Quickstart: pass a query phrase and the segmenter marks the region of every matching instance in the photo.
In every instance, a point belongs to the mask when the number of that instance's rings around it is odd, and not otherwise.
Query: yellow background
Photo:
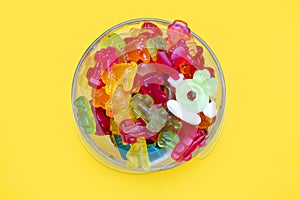
[[[142,1],[115,0],[105,1],[23,1],[0,1],[0,56],[1,60],[0,83],[1,94],[0,103],[0,196],[0,200],[107,199],[262,199],[300,199],[300,88],[300,4],[299,0],[264,1],[260,0],[246,1],[164,1],[160,0]],[[194,159],[188,163],[172,170],[142,175],[132,175],[118,172],[101,165],[85,150],[76,133],[71,106],[71,82],[78,62],[87,47],[103,32],[111,26],[126,20],[140,17],[154,17],[168,20],[181,19],[187,21],[191,29],[203,38],[214,51],[224,71],[227,87],[227,101],[225,125],[220,139],[212,153],[205,160]]]

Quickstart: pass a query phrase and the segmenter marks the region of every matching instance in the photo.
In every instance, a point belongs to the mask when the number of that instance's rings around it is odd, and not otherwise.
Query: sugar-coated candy
[[[111,135],[112,142],[116,145],[119,151],[121,157],[125,160],[127,160],[127,159],[126,155],[130,148],[130,145],[126,144],[123,144],[121,136],[116,134],[112,134],[114,135]]]
[[[152,132],[150,131],[146,128],[146,124],[142,119],[138,119],[134,121],[131,119],[124,119],[119,125],[121,135],[125,137],[123,138],[128,138],[125,140],[131,140],[126,143],[132,143],[133,140],[134,142],[134,138],[140,137],[149,138],[154,137],[152,136],[156,135],[156,132]]]
[[[154,104],[153,106],[154,102],[153,100],[149,95],[145,94],[144,95],[140,94],[135,94],[130,101],[131,111],[132,114],[137,118],[141,118],[147,123],[146,127],[149,131],[153,132],[157,132],[161,130],[164,126],[167,120],[168,115],[167,111],[163,108],[157,108]]]
[[[74,106],[76,107],[76,111],[78,119],[78,125],[83,128],[84,132],[87,134],[92,134],[96,132],[96,125],[92,111],[89,103],[86,97],[82,96],[79,96],[74,102]]]
[[[105,105],[109,98],[109,96],[105,91],[105,87],[103,87],[99,89],[92,89],[92,105],[95,107],[100,107],[104,109],[105,109]]]
[[[112,33],[108,35],[103,42],[103,46],[108,47],[113,47],[118,50],[118,53],[121,54],[123,52],[124,48],[126,45],[125,41],[117,34],[116,33]]]
[[[135,143],[131,144],[131,146],[126,156],[127,157],[127,161],[126,166],[129,168],[136,168],[139,166],[141,166],[145,171],[149,171],[151,167],[150,166],[150,162],[148,154],[146,141],[145,138],[140,137],[142,138],[137,138],[137,140]]]
[[[196,129],[193,127],[189,127],[183,130],[185,131],[184,135],[176,145],[172,152],[171,157],[178,162],[191,160],[190,159],[192,158],[192,154],[195,150],[197,147],[201,147],[205,145],[206,135],[206,134],[205,130],[201,129]]]
[[[165,132],[160,132],[158,136],[158,146],[164,148],[174,149],[176,145],[179,141],[179,138],[177,134],[171,131],[167,131]]]
[[[110,118],[106,115],[105,111],[106,110],[101,107],[94,107],[92,104],[92,102],[90,102],[91,106],[92,113],[93,113],[96,124],[96,130],[95,134],[100,136],[103,135],[107,135],[112,134],[111,130],[110,129]]]

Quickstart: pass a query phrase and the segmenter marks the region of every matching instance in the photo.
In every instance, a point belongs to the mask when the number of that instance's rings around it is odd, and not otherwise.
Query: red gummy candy
[[[194,58],[189,54],[189,50],[187,46],[186,45],[185,40],[181,39],[176,44],[169,48],[169,55],[171,61],[172,61],[174,69],[178,69],[179,66],[183,64],[192,65],[194,64]]]
[[[112,134],[111,130],[110,129],[110,119],[105,113],[105,109],[104,109],[100,107],[96,108],[92,105],[92,101],[90,101],[92,111],[95,118],[96,124],[96,132],[95,134],[100,136],[103,135],[108,135]]]
[[[93,88],[98,89],[102,88],[105,84],[102,82],[101,77],[101,72],[100,63],[96,63],[96,64],[93,68],[89,68],[87,72],[86,76],[88,80],[88,85],[89,85]]]
[[[143,76],[139,76],[137,75],[135,76],[133,88],[137,88],[144,85],[148,85],[154,83],[161,85],[165,84],[164,83],[164,77],[162,75],[157,73],[158,72],[151,72]]]
[[[109,69],[113,64],[117,64],[118,62],[118,54],[116,49],[112,47],[108,47],[107,49],[104,48],[99,51],[96,52],[94,59],[97,63],[100,63],[101,70],[103,71]]]
[[[157,104],[158,106],[162,106],[168,101],[168,97],[166,93],[162,90],[159,84],[152,83],[150,84],[149,84],[141,86],[141,89],[143,94],[147,94],[153,98],[154,102],[154,104]]]
[[[136,38],[138,37],[126,37],[128,38],[124,38],[125,43],[128,44],[134,40],[138,39]]]
[[[148,29],[154,32],[154,34],[162,36],[163,34],[163,33],[160,28],[156,25],[150,22],[144,22],[146,23],[142,24],[141,28],[144,29]]]
[[[178,162],[191,160],[190,159],[192,158],[192,154],[196,149],[198,147],[202,147],[205,145],[206,139],[206,132],[204,129],[200,129],[195,126],[191,125],[188,125],[188,127],[186,127],[187,123],[183,123],[185,124],[181,129],[178,134],[181,134],[180,141],[175,147],[173,151],[172,152],[171,157]]]
[[[175,20],[173,23],[168,26],[167,32],[168,40],[171,44],[175,44],[178,40],[182,39],[187,40],[191,38],[190,28],[189,30],[187,23],[184,22],[179,20]]]
[[[201,70],[202,69],[204,69],[204,63],[203,48],[200,46],[196,46],[197,50],[197,52],[195,56],[193,57],[194,59],[194,67]]]
[[[146,139],[151,138],[156,134],[148,130],[144,121],[140,119],[134,122],[132,119],[127,119],[125,120],[124,120],[119,124],[120,132],[126,143],[125,139],[126,141],[127,139],[127,143],[133,143],[131,142],[135,140],[133,139],[134,137],[136,141],[137,136],[138,137],[145,137]]]
[[[91,68],[88,69],[86,76],[88,80],[88,83],[92,88],[99,89],[105,85],[102,81],[101,78],[101,74],[103,71],[108,69],[113,65],[118,63],[118,58],[117,51],[116,49],[112,47],[108,47],[107,49],[102,49],[99,51],[97,51],[94,57],[94,59],[96,62],[95,66]]]

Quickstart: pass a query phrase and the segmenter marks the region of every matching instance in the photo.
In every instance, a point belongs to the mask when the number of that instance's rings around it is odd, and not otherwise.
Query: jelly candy
[[[154,34],[161,36],[163,35],[163,33],[159,27],[154,24],[150,22],[146,22],[142,24],[141,28],[143,29],[147,29],[153,31]]]
[[[177,117],[193,125],[197,125],[200,124],[201,120],[200,116],[195,112],[192,112],[184,109],[178,102],[179,101],[173,100],[168,100],[167,105],[169,111]]]
[[[126,166],[129,168],[136,168],[140,165],[145,171],[149,171],[150,169],[150,162],[148,154],[146,141],[145,138],[137,138],[137,140],[135,143],[131,144],[131,146],[126,156],[127,157],[127,161]]]
[[[105,71],[102,75],[102,79],[103,81],[106,85],[106,93],[110,95],[111,95],[113,91],[117,84],[118,83],[122,84],[125,91],[130,91],[132,88],[134,79],[137,69],[138,65],[134,62],[130,62],[132,63],[126,63],[116,64],[112,67],[110,71]]]
[[[114,91],[113,95],[112,93],[112,98],[111,102],[112,110],[115,122],[119,125],[123,120],[127,119],[131,119],[131,117],[129,109],[129,102],[131,98],[131,96],[130,92],[126,92],[121,85],[118,85]]]
[[[197,147],[201,147],[205,145],[206,135],[206,134],[205,130],[201,129],[188,128],[188,127],[185,129],[183,129],[187,132],[180,140],[180,141],[175,147],[172,152],[171,157],[178,162],[191,160],[190,159],[192,158],[192,154],[195,150]]]
[[[167,153],[162,150],[164,149],[159,148],[154,145],[149,146],[148,144],[148,155],[151,162],[153,162],[153,161],[161,159],[167,157],[163,154]]]
[[[125,160],[127,160],[127,159],[126,155],[130,148],[130,145],[123,144],[122,139],[120,135],[112,134],[114,135],[111,135],[112,142],[116,145],[122,158]]]
[[[166,94],[161,88],[159,84],[153,83],[149,83],[151,84],[148,84],[141,86],[141,89],[143,94],[147,94],[153,98],[155,104],[159,106],[161,106],[165,104],[168,100],[168,98]]]
[[[146,46],[149,53],[153,61],[156,61],[157,59],[157,51],[160,49],[165,50],[166,48],[166,46],[164,40],[161,36],[156,36],[152,38],[151,38],[146,41]]]
[[[88,101],[85,96],[80,96],[74,101],[74,105],[76,108],[78,120],[78,125],[83,128],[85,133],[88,134],[92,134],[96,132],[96,125],[92,111],[90,105]]]
[[[171,131],[165,131],[167,132],[163,132],[159,133],[158,138],[158,146],[164,148],[174,149],[176,145],[179,141],[179,138],[177,134]]]
[[[105,114],[105,110],[103,108],[99,107],[93,107],[91,104],[91,109],[93,113],[96,123],[96,130],[95,134],[98,135],[108,135],[112,133],[110,129],[110,118]],[[92,103],[93,102],[89,103],[92,104]]]
[[[113,119],[111,117],[110,122],[110,130],[112,133],[113,134],[120,134],[120,130],[119,127]]]
[[[104,109],[105,109],[105,105],[109,98],[110,97],[106,94],[105,89],[105,87],[103,87],[99,89],[92,89],[92,105],[95,107],[100,107]]]
[[[102,82],[101,77],[101,71],[100,64],[98,63],[96,63],[95,67],[91,68],[88,69],[86,76],[88,80],[88,85],[92,87],[93,88],[98,89],[102,88],[105,84]]]
[[[196,70],[196,68],[192,65],[185,64],[181,64],[179,67],[179,69],[180,73],[184,75],[185,79],[191,79],[193,76]]]
[[[150,60],[150,55],[146,48],[146,37],[144,36],[139,36],[138,38],[132,41],[128,44],[125,47],[125,55],[123,56],[123,60],[126,62],[132,61],[136,62],[140,60],[145,63],[149,63],[151,59]]]
[[[132,143],[135,139],[135,138],[139,137],[150,138],[152,137],[157,133],[149,131],[146,127],[146,123],[143,120],[139,119],[135,121],[134,121],[131,119],[126,119],[122,121],[119,126],[121,135],[123,136],[125,140],[124,141],[128,143]]]
[[[210,118],[204,115],[203,112],[199,112],[201,113],[199,114],[201,118],[201,122],[198,126],[198,128],[202,129],[206,129],[206,130],[215,122],[216,118],[217,117]]]
[[[126,44],[122,38],[117,34],[116,33],[112,33],[107,36],[107,37],[103,42],[103,46],[108,47],[113,47],[118,50],[119,55],[123,52],[124,48],[126,45]]]
[[[174,44],[180,40],[189,40],[191,37],[190,29],[188,27],[187,23],[184,22],[180,20],[175,20],[173,23],[168,26],[167,32],[168,40],[172,43],[170,44]]]
[[[207,94],[207,95],[211,96],[215,94],[217,90],[218,83],[217,79],[210,77],[210,72],[206,69],[202,70],[197,70],[194,74],[193,80],[194,80],[200,84]]]
[[[170,77],[175,80],[178,80],[180,78],[179,75],[180,73],[176,70],[171,67],[169,67],[163,64],[154,63],[144,64],[140,63],[137,71],[138,75],[143,76],[149,73],[153,72],[166,74]]]
[[[169,55],[170,59],[172,62],[174,67],[177,69],[180,65],[184,64],[189,65],[194,65],[194,58],[189,54],[189,50],[185,43],[185,40],[180,39],[176,44],[169,48]]]
[[[105,49],[104,48],[99,51],[97,51],[94,57],[94,59],[100,66],[101,73],[102,72],[106,70],[109,70],[110,67],[118,63],[118,54],[116,49],[112,47],[109,47]]]
[[[169,113],[167,122],[166,123],[163,129],[161,130],[164,131],[171,131],[175,133],[177,133],[178,130],[182,127],[182,123],[180,121],[180,119],[179,119],[173,115]]]
[[[200,46],[196,46],[197,51],[195,56],[193,57],[194,61],[194,67],[198,69],[199,70],[205,69],[204,68],[204,63],[203,48]]]
[[[156,63],[165,65],[170,67],[174,66],[173,65],[171,61],[168,57],[167,53],[165,51],[159,50],[157,52],[157,59]]]
[[[157,108],[154,104],[153,106],[154,101],[153,100],[149,95],[145,94],[144,95],[140,94],[135,94],[132,98],[129,103],[131,107],[131,113],[137,118],[141,118],[147,123],[146,127],[149,131],[154,132],[159,132],[164,126],[167,120],[168,114],[164,108]]]

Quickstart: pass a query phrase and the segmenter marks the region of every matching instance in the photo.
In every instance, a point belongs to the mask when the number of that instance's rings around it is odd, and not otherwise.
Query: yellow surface
[[[0,127],[0,200],[104,199],[282,199],[300,199],[300,128],[299,124],[300,108],[300,1],[295,0],[267,1],[256,0],[248,1],[166,1],[159,0],[143,1],[49,1],[2,1],[0,7],[1,30],[0,45],[1,70],[0,75],[1,94]],[[103,31],[120,22],[136,17],[154,17],[168,20],[181,19],[188,22],[192,30],[200,35],[215,52],[224,70],[227,86],[227,99],[226,120],[222,135],[213,152],[205,160],[194,159],[190,162],[172,170],[142,175],[131,175],[117,172],[100,164],[85,150],[78,137],[75,129],[70,100],[73,74],[79,60],[86,49]]]

